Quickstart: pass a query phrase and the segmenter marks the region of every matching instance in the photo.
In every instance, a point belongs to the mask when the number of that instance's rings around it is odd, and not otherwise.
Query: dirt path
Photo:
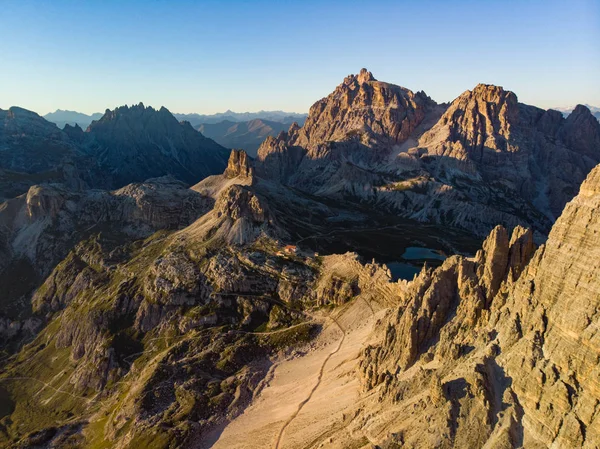
[[[276,361],[265,380],[244,412],[231,421],[205,436],[198,442],[201,449],[304,449],[308,447],[318,447],[321,442],[329,442],[332,430],[344,425],[344,421],[353,417],[361,402],[360,385],[356,372],[360,357],[360,352],[371,333],[374,324],[381,315],[377,309],[373,312],[368,301],[358,300],[336,311],[335,320],[331,317],[319,336],[301,355]],[[348,447],[348,441],[337,440],[332,447],[339,448]],[[322,314],[320,319],[328,318]]]
[[[336,319],[332,317],[329,317],[338,327],[342,333],[342,336],[336,348],[326,357],[321,366],[317,380],[317,382],[309,393],[307,398],[300,402],[297,409],[284,424],[280,431],[275,445],[275,449],[279,449],[282,439],[284,433],[286,429],[298,415],[302,409],[310,400],[317,389],[321,383],[322,378],[325,367],[327,363],[333,355],[339,352],[345,339],[345,332]]]
[[[59,388],[56,388],[49,384],[39,379],[32,377],[8,377],[4,378],[0,378],[0,382],[9,381],[14,381],[23,380],[34,381],[43,385],[41,390],[38,391],[34,397],[38,395],[43,389],[48,388],[56,393],[60,393],[65,394],[72,397],[76,399],[80,399],[89,403],[92,399],[81,396],[72,394],[71,392],[65,391]]]

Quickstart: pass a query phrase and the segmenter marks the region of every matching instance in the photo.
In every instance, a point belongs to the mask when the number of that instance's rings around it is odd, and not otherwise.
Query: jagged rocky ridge
[[[141,104],[131,107],[125,106],[107,111],[99,120],[95,121],[84,131],[78,126],[65,125],[63,131],[34,113],[23,109],[14,107],[6,111],[0,110],[0,119],[3,125],[0,134],[0,199],[9,199],[25,192],[33,184],[60,182],[72,189],[96,188],[115,189],[133,182],[142,182],[149,178],[170,175],[190,185],[209,175],[221,173],[226,163],[229,151],[194,130],[188,122],[178,122],[166,108],[156,110]]]
[[[600,162],[600,125],[583,105],[565,120],[558,111],[548,111],[518,103],[516,95],[497,86],[479,85],[472,91],[467,91],[448,106],[438,105],[423,93],[414,93],[407,89],[375,80],[371,73],[363,69],[359,75],[351,75],[330,95],[314,104],[303,128],[294,125],[276,138],[267,138],[258,151],[257,174],[312,194],[329,197],[351,199],[422,221],[456,226],[484,236],[498,223],[511,229],[518,225],[528,226],[545,235],[566,203],[577,193],[578,187],[592,167]]]
[[[400,298],[400,306],[389,314],[375,343],[365,348],[361,364],[361,375],[366,390],[376,390],[382,402],[397,411],[394,422],[381,423],[366,417],[364,427],[372,425],[389,444],[410,447],[596,447],[600,440],[599,338],[600,264],[598,256],[600,224],[597,212],[600,206],[600,165],[591,172],[576,198],[568,204],[550,233],[547,243],[534,251],[531,232],[516,228],[509,240],[507,231],[501,227],[494,229],[475,258],[452,257],[436,270],[424,270]]]
[[[554,227],[546,245],[535,250],[534,233],[517,224],[551,222],[551,207],[528,211],[527,193],[514,187],[522,173],[506,175],[508,190],[493,185],[488,177],[500,176],[488,151],[523,154],[519,137],[534,131],[514,124],[511,94],[490,86],[477,86],[485,91],[466,94],[450,115],[424,96],[378,82],[367,71],[346,80],[335,101],[353,106],[352,114],[319,105],[319,118],[331,116],[349,130],[341,141],[319,143],[320,139],[338,139],[345,132],[328,128],[320,118],[280,136],[272,159],[259,160],[256,168],[244,152],[233,151],[224,175],[210,176],[188,190],[172,179],[152,180],[111,192],[47,185],[30,187],[27,194],[0,205],[0,219],[4,225],[0,240],[0,270],[23,260],[35,278],[29,292],[14,292],[30,315],[0,320],[0,331],[18,353],[6,361],[0,373],[0,398],[8,405],[0,419],[0,441],[18,447],[86,446],[143,447],[193,446],[213,426],[236,417],[255,396],[276,352],[310,340],[318,328],[304,315],[316,306],[342,306],[362,294],[392,309],[363,353],[360,374],[366,396],[349,425],[350,435],[367,435],[385,447],[526,447],[575,446],[593,447],[598,440],[597,335],[598,169],[594,170]],[[335,217],[333,208],[295,191],[298,187],[318,196],[339,198],[342,193],[387,208],[392,200],[409,197],[422,212],[418,219],[448,222],[482,232],[496,219],[512,228],[495,227],[475,258],[451,257],[437,270],[426,269],[412,282],[393,282],[385,265],[363,264],[352,254],[315,257],[312,252],[285,253],[284,244],[293,243],[290,225],[298,215],[317,216],[319,222]],[[558,120],[557,149],[567,142],[581,154],[595,155],[594,128],[582,108],[571,123]],[[398,176],[399,171],[407,178],[382,187],[372,180]],[[380,105],[374,111],[364,110],[365,98]],[[66,129],[74,142],[81,138],[81,130]],[[514,218],[515,205],[525,208],[525,215]],[[405,173],[408,167],[417,167],[419,175]],[[467,184],[469,197],[456,193]],[[532,111],[517,103],[518,114]],[[440,187],[432,198],[431,184]],[[289,146],[290,135],[300,144]],[[576,311],[572,319],[563,310]],[[529,161],[540,153],[528,152]]]

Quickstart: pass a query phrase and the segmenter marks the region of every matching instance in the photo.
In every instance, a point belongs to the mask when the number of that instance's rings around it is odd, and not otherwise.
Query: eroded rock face
[[[237,150],[233,149],[231,152],[226,170],[225,169],[224,175],[228,178],[242,177],[243,178],[253,178],[254,170],[250,159],[247,154],[244,150]]]
[[[317,145],[330,141],[343,141],[353,133],[366,135],[379,143],[401,143],[407,139],[424,118],[427,112],[435,106],[435,102],[422,92],[416,93],[401,87],[376,80],[370,72],[363,68],[358,75],[350,75],[345,78],[343,83],[338,86],[332,94],[314,104],[309,111],[309,115],[303,127],[299,129],[298,135],[292,143],[311,150]]]
[[[499,359],[513,381],[513,388],[524,410],[523,424],[526,440],[547,445],[557,444],[567,447],[596,447],[600,439],[600,415],[597,408],[600,398],[600,365],[598,357],[600,350],[600,333],[598,329],[600,297],[600,259],[598,255],[600,228],[600,167],[596,167],[581,186],[579,195],[565,207],[564,212],[554,226],[546,244],[509,292],[506,305],[498,311],[496,326],[501,327],[500,342],[507,346],[515,342]]]
[[[31,311],[45,314],[62,308],[83,290],[91,286],[100,287],[103,283],[87,265],[98,266],[104,263],[97,255],[98,246],[81,246],[80,241],[85,241],[92,236],[106,236],[116,246],[147,236],[158,230],[174,230],[188,225],[212,207],[213,200],[185,187],[183,183],[172,178],[165,177],[130,185],[116,191],[89,190],[85,192],[71,191],[60,185],[32,186],[27,193],[0,206],[0,288],[2,299],[0,314],[10,317],[13,322],[12,327],[23,331],[22,336],[9,331],[0,334],[0,345],[23,338],[31,338],[29,330],[33,328],[24,324]],[[64,261],[61,271],[53,272],[54,267],[73,249],[75,255]],[[124,255],[115,250],[110,259],[117,260]]]
[[[428,351],[443,330],[449,332],[453,339],[463,326],[476,327],[483,314],[488,314],[490,303],[509,273],[520,272],[534,253],[534,245],[522,247],[520,238],[524,235],[531,237],[531,233],[520,228],[513,232],[512,244],[509,245],[508,232],[502,227],[498,226],[491,233],[474,259],[469,259],[459,256],[454,256],[447,259],[442,266],[434,270],[424,268],[417,278],[407,288],[400,301],[401,305],[387,326],[384,339],[386,343],[381,347],[367,348],[365,360],[362,364],[366,385],[371,387],[381,382],[381,378],[397,371],[409,369],[419,357]],[[460,351],[460,346],[466,344],[468,340],[462,342],[458,339],[458,348],[453,341],[441,341],[434,349],[438,350],[440,359],[455,358]],[[517,252],[519,257],[508,257]],[[375,371],[373,367],[379,367],[379,374]]]
[[[327,148],[327,143],[351,141],[348,147],[340,146],[338,151],[358,161],[380,161],[389,154],[394,145],[404,142],[424,119],[435,107],[436,103],[422,92],[416,93],[402,87],[378,81],[365,68],[357,75],[350,75],[328,96],[318,101],[311,107],[307,120],[302,128],[292,125],[287,133],[282,133],[276,138],[268,137],[258,150],[259,171],[264,174],[279,177],[284,181],[295,172],[302,172],[305,168],[297,163],[309,166],[316,161],[331,158],[331,153]]]
[[[248,218],[255,222],[261,223],[268,219],[268,213],[258,197],[249,189],[243,186],[237,185],[233,185],[224,192],[216,203],[215,208],[218,214],[222,214],[235,220],[243,218]]]
[[[258,163],[256,169],[258,174],[263,177],[285,183],[296,171],[299,165],[306,154],[306,150],[302,147],[291,145],[291,136],[295,136],[299,128],[293,124],[289,131],[281,133],[275,138],[268,136],[258,149],[257,159]]]
[[[600,439],[600,392],[598,380],[600,343],[597,325],[600,300],[600,257],[596,254],[600,244],[600,165],[591,172],[576,198],[568,204],[550,234],[547,243],[535,252],[530,231],[516,228],[510,240],[503,227],[494,229],[475,258],[471,260],[456,256],[448,259],[436,270],[425,270],[409,285],[398,309],[391,313],[381,327],[379,342],[364,349],[360,372],[366,389],[377,389],[383,403],[391,402],[395,411],[395,423],[377,423],[389,433],[383,438],[390,444],[409,444],[415,447],[429,447],[434,440],[437,447],[596,447]],[[438,422],[433,433],[424,432],[425,426],[431,430],[431,422]],[[476,414],[480,416],[480,422],[473,421]],[[371,426],[367,418],[362,425]]]
[[[551,217],[558,217],[565,205],[576,193],[578,187],[592,168],[600,162],[600,125],[587,108],[580,105],[574,116],[565,119],[556,111],[545,111],[535,107],[519,103],[515,94],[498,86],[480,84],[472,91],[467,91],[454,100],[438,122],[419,139],[420,152],[427,155],[431,170],[448,175],[457,170],[470,174],[479,174],[487,183],[499,180],[527,200],[533,202],[539,211]]]
[[[210,209],[213,202],[194,191],[185,188],[185,184],[170,177],[149,179],[143,183],[129,185],[113,192],[94,190],[83,192],[71,191],[60,185],[50,185],[32,186],[26,195],[16,199],[0,211],[0,221],[3,225],[2,231],[15,257],[28,257],[41,274],[47,275],[54,264],[64,257],[72,245],[76,244],[81,233],[102,225],[113,226],[120,232],[138,237],[149,234],[159,229],[172,229],[185,226]]]
[[[351,75],[327,97],[314,104],[303,128],[292,126],[288,132],[265,139],[258,152],[256,170],[258,176],[278,181],[313,195],[355,201],[418,220],[464,228],[484,238],[498,223],[510,230],[520,225],[534,230],[538,242],[542,241],[566,203],[575,195],[580,184],[592,168],[600,162],[600,125],[583,105],[567,120],[557,111],[547,111],[520,103],[515,94],[498,86],[481,84],[461,95],[448,106],[438,105],[421,92],[415,94],[407,89],[378,81],[364,69],[359,75]]]
[[[28,190],[26,200],[28,217],[32,220],[47,218],[50,220],[56,218],[68,195],[66,191],[59,186],[53,185],[49,186],[33,186]]]

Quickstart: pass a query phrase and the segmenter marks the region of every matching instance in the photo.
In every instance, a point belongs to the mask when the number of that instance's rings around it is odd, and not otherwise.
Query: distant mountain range
[[[91,122],[95,120],[99,120],[103,115],[102,113],[96,113],[89,115],[75,111],[63,110],[59,109],[54,112],[42,116],[48,121],[54,123],[61,129],[67,124],[73,126],[77,125],[84,129],[88,127]]]
[[[230,110],[225,111],[227,112],[212,114],[199,114],[195,113],[187,114],[174,113],[173,116],[180,121],[188,121],[195,129],[202,124],[215,124],[223,121],[236,122],[242,122],[260,119],[268,120],[274,122],[290,124],[297,121],[301,126],[306,118],[307,114],[281,111],[266,111],[237,113]],[[54,112],[42,116],[48,121],[54,123],[61,129],[67,124],[73,126],[77,125],[84,129],[88,127],[92,121],[100,119],[104,114],[102,113],[94,113],[90,115],[75,111],[63,110],[59,109]]]
[[[593,106],[588,104],[584,104],[596,118],[600,121],[600,107]],[[562,113],[564,117],[566,117],[575,109],[575,105],[571,107],[560,107],[552,108],[556,110],[557,110]]]
[[[235,122],[227,120],[212,124],[202,124],[197,129],[205,136],[228,148],[244,149],[250,156],[255,157],[258,149],[260,145],[267,136],[271,136],[276,137],[280,132],[287,131],[290,126],[290,123],[282,123],[274,121],[261,119],[255,119],[244,122]]]
[[[262,110],[257,112],[245,112],[239,113],[228,110],[223,113],[218,113],[210,115],[196,114],[197,113],[185,114],[174,113],[173,115],[179,120],[184,120],[189,121],[192,126],[196,128],[202,124],[215,124],[223,121],[238,122],[244,122],[259,119],[282,123],[290,124],[296,122],[302,125],[307,117],[307,113],[299,113],[280,111],[266,111]]]

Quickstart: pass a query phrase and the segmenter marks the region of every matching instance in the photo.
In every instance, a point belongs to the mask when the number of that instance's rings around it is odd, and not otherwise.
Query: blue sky
[[[334,89],[346,75],[367,67],[376,78],[425,92],[438,102],[449,101],[480,82],[497,84],[514,91],[522,102],[546,108],[584,103],[600,105],[600,0],[494,1],[268,1],[49,1],[5,0],[0,3],[0,108],[18,105],[43,114],[58,108],[90,113],[140,101],[156,107],[165,106],[173,112],[215,113],[228,109],[246,111],[279,109],[301,112]]]

